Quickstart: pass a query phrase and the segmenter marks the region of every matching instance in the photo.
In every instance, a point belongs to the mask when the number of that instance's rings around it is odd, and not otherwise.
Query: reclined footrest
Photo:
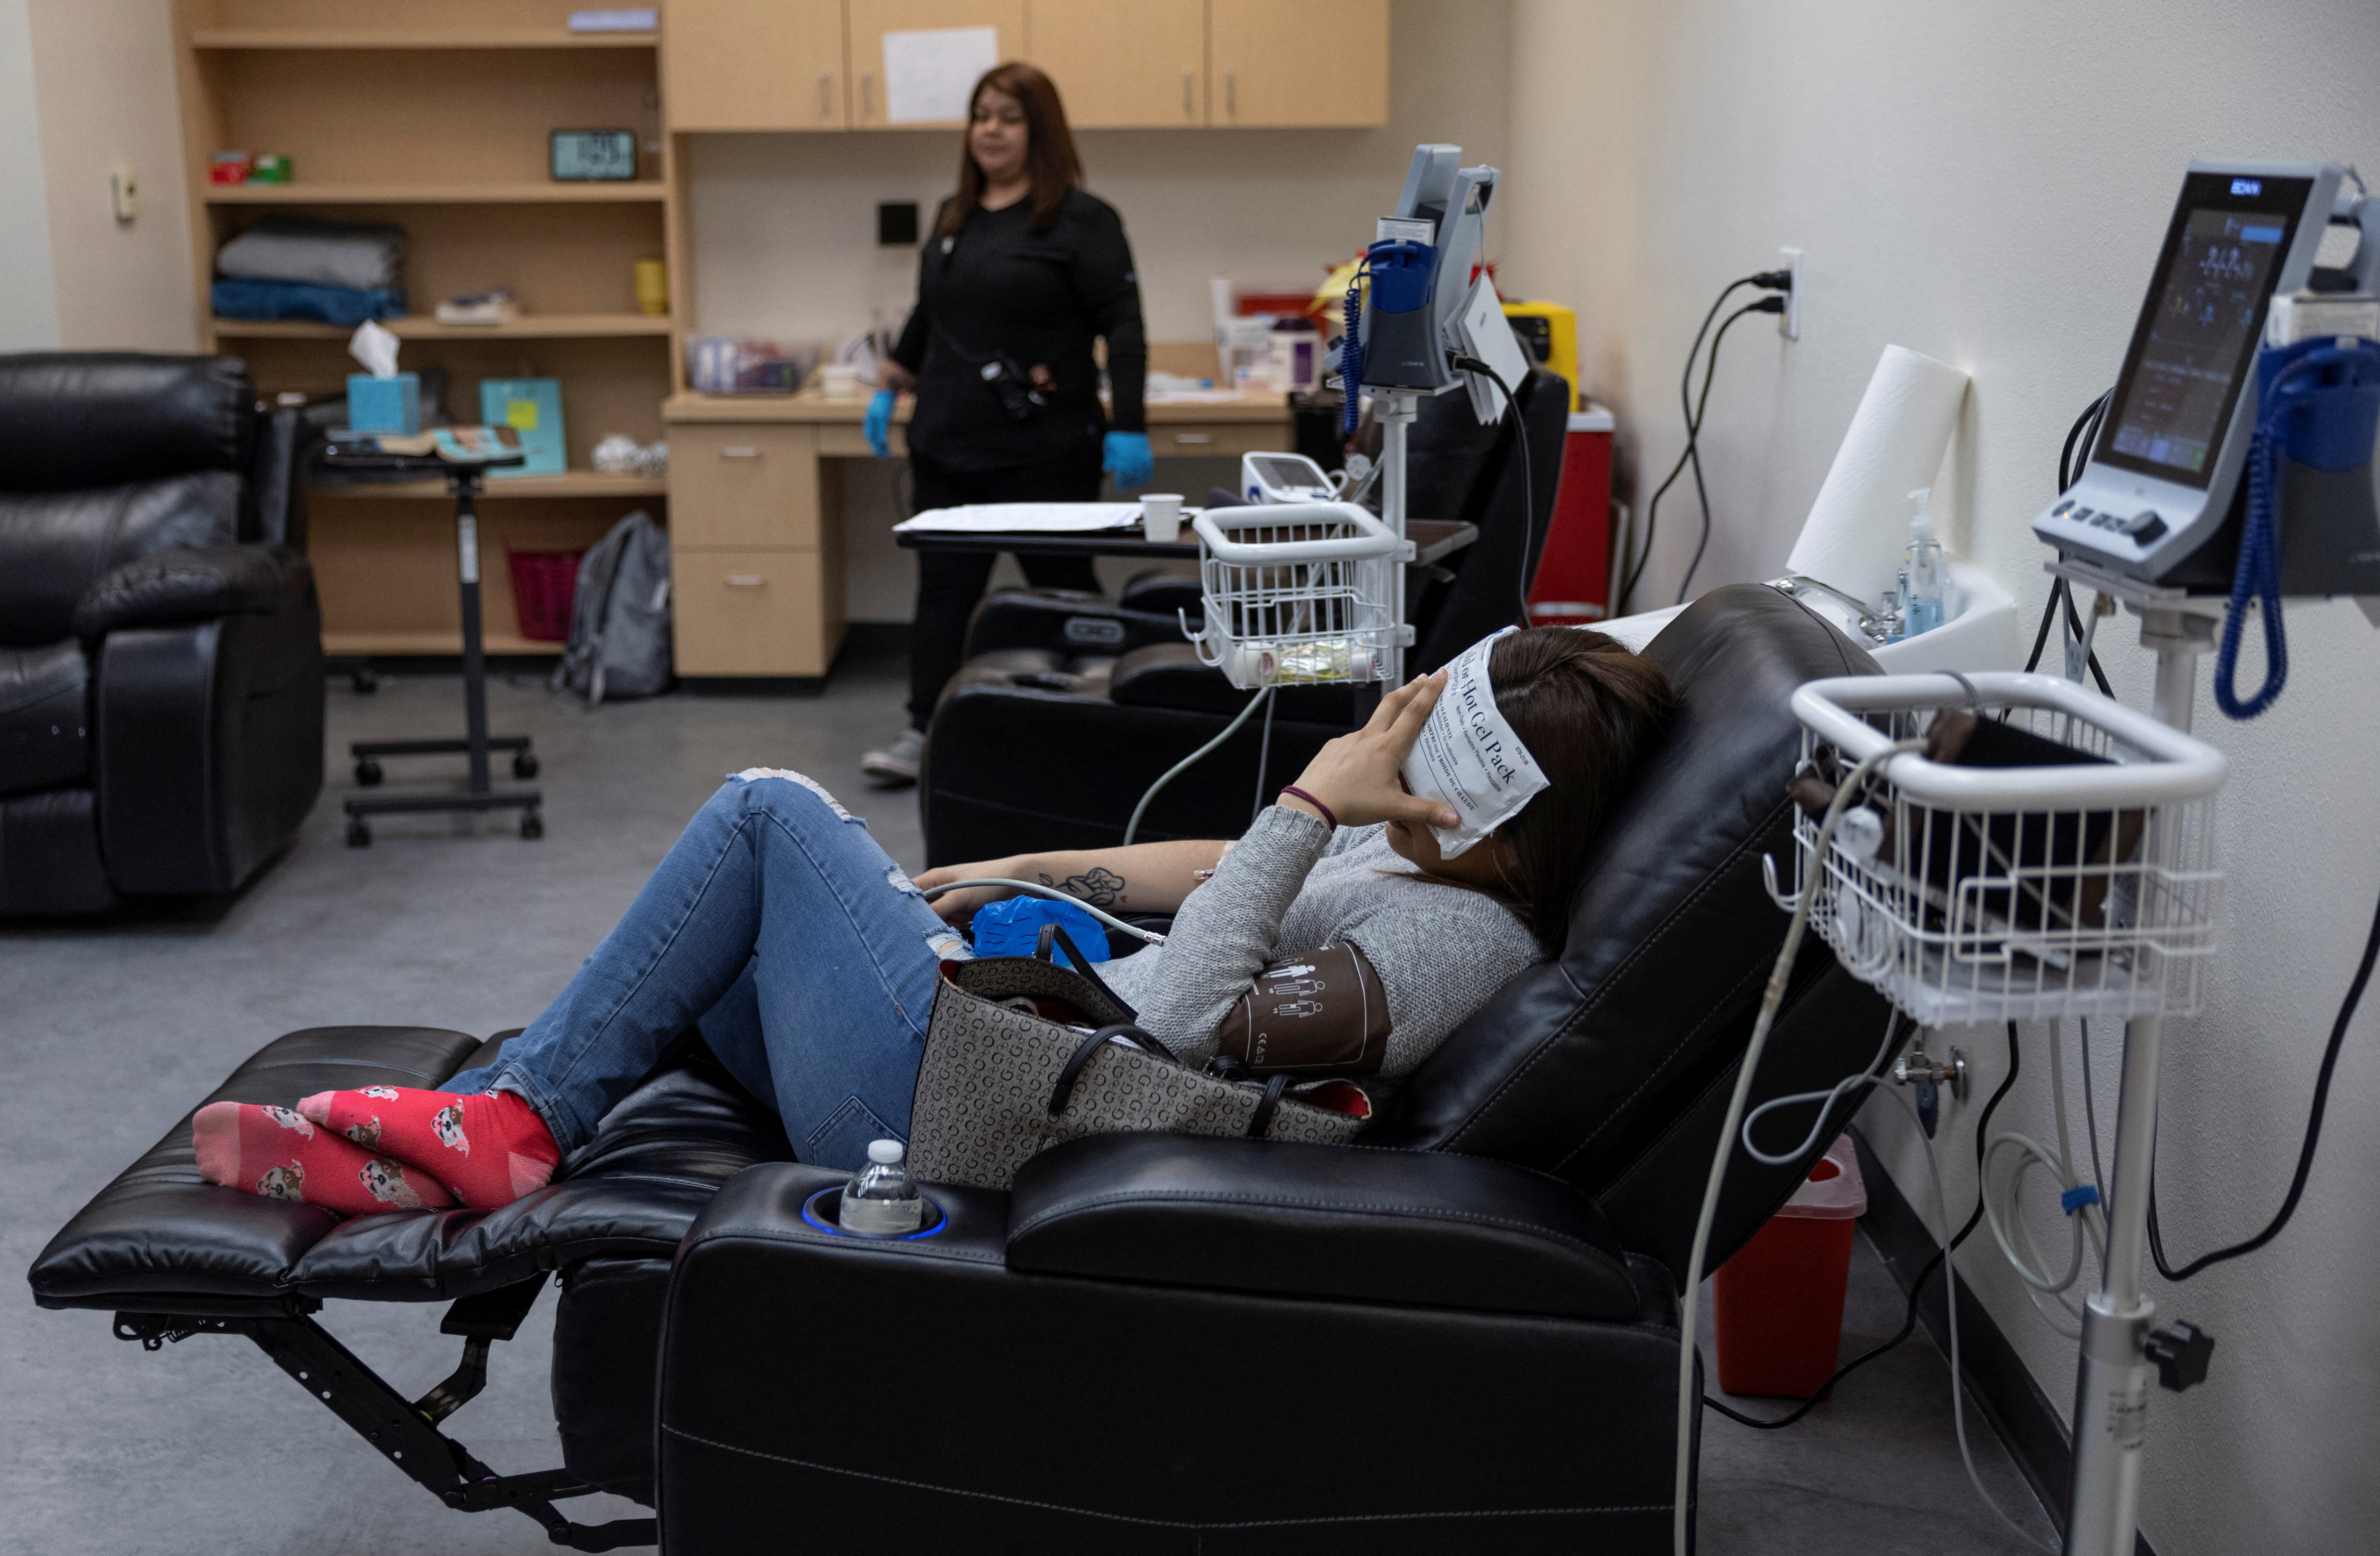
[[[418,1404],[408,1402],[310,1317],[232,1318],[119,1312],[115,1322],[117,1335],[153,1350],[198,1333],[246,1334],[285,1372],[405,1473],[458,1512],[515,1508],[539,1521],[552,1543],[581,1550],[601,1550],[658,1543],[654,1520],[625,1520],[594,1526],[574,1525],[551,1503],[598,1490],[563,1469],[503,1478],[476,1459],[462,1443],[443,1435],[434,1425],[483,1386],[486,1348],[496,1335],[475,1333],[468,1339],[466,1366]],[[503,1294],[524,1316],[542,1279],[528,1285],[526,1301],[512,1292]],[[469,1387],[456,1390],[456,1379],[476,1370]]]

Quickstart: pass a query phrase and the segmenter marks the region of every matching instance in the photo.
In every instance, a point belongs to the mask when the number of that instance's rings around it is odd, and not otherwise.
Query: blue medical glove
[[[1119,488],[1135,489],[1146,487],[1153,476],[1153,455],[1148,438],[1144,433],[1111,431],[1104,436],[1103,470],[1113,476]]]
[[[895,401],[894,391],[885,389],[878,391],[872,397],[863,421],[864,435],[876,458],[886,459],[891,455],[889,438],[892,416]]]

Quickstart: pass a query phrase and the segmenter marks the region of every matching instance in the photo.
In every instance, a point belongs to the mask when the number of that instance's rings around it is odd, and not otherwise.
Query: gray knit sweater
[[[1262,967],[1287,955],[1346,940],[1359,946],[1381,979],[1392,1019],[1381,1076],[1394,1079],[1414,1070],[1462,1020],[1542,954],[1524,924],[1506,906],[1481,893],[1426,878],[1389,846],[1384,825],[1332,831],[1302,810],[1269,807],[1180,910],[1166,945],[1144,949],[1098,969],[1104,980],[1138,1012],[1139,1024],[1191,1065],[1203,1065],[1215,1052],[1217,1027]]]

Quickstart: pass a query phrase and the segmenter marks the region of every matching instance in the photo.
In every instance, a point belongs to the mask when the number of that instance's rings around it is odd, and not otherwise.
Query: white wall
[[[175,76],[170,0],[30,0],[32,80],[41,119],[41,168],[47,186],[47,226],[55,278],[58,336],[66,348],[189,352],[198,348],[189,253],[190,232]],[[128,224],[114,220],[108,174],[118,163],[134,167],[141,183],[140,214]]]
[[[1390,126],[1378,130],[1079,132],[1087,187],[1120,210],[1135,252],[1150,340],[1201,341],[1212,334],[1208,278],[1223,273],[1248,289],[1309,288],[1371,238],[1373,218],[1391,207],[1415,142],[1460,142],[1471,160],[1500,160],[1507,129],[1508,0],[1452,6],[1424,0],[1393,0]],[[698,318],[703,332],[846,340],[877,318],[897,330],[914,296],[916,251],[874,247],[876,203],[916,199],[926,220],[954,184],[960,138],[952,132],[709,136],[697,138],[689,167]],[[883,533],[894,519],[887,480],[864,465],[845,472],[849,609],[854,620],[906,621],[913,585],[908,560]],[[1202,491],[1209,478],[1234,479],[1171,461],[1159,467],[1165,489]],[[1315,68],[1329,68],[1327,40],[1316,40]]]
[[[41,136],[34,98],[32,54],[26,0],[0,0],[0,351],[55,349],[60,341],[42,172]]]
[[[1578,304],[1588,389],[1619,409],[1641,496],[1682,448],[1676,378],[1695,323],[1726,280],[1773,264],[1779,244],[1809,251],[1803,340],[1789,344],[1755,318],[1730,336],[1703,442],[1718,529],[1695,588],[1777,574],[1881,348],[1894,342],[1961,365],[1974,380],[1942,485],[1950,539],[2019,596],[2029,628],[2046,593],[2027,520],[2048,497],[2068,423],[2114,375],[2187,158],[2194,154],[2349,160],[2380,172],[2380,14],[2368,0],[2242,7],[2201,0],[1910,5],[1876,0],[1515,1],[1507,288]],[[2343,603],[2290,607],[2292,682],[2278,707],[2251,726],[2225,721],[2202,694],[2197,728],[2232,759],[2218,840],[2231,879],[2232,935],[2202,1017],[2169,1029],[2158,1185],[2168,1246],[2179,1259],[2259,1229],[2286,1191],[2322,1046],[2379,893],[2380,639]],[[2367,1009],[2347,1043],[2313,1177],[2289,1232],[2261,1254],[2154,1293],[2163,1315],[2199,1321],[2220,1341],[2208,1386],[2154,1397],[2143,1526],[2163,1556],[2367,1548],[2379,1518],[2380,1256],[2367,1188],[2380,1174],[2380,1011]],[[2073,1346],[2043,1324],[1981,1233],[1958,1259],[2051,1398],[2070,1407]],[[1951,1036],[1978,1061],[1976,1102],[1949,1112],[1938,1145],[1955,1210],[1973,1202],[1972,1116],[2006,1070],[2004,1038],[1984,1030]],[[2022,1077],[1994,1124],[2051,1140],[2045,1025],[2026,1026]],[[1692,545],[1692,508],[1671,494],[1644,602],[1669,599]],[[1913,1133],[1883,1104],[1868,1114],[1900,1188],[1922,1206],[1930,1195]],[[2127,625],[2099,639],[2119,695],[2144,708],[2151,661]],[[2101,1119],[2113,1115],[2115,1035],[2095,1028]]]

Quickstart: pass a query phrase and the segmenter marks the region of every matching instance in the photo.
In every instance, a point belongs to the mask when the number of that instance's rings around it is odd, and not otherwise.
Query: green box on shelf
[[[519,467],[492,469],[487,473],[492,480],[530,476],[565,474],[566,470],[566,450],[559,379],[540,378],[480,380],[480,420],[490,426],[514,428],[527,458]]]

